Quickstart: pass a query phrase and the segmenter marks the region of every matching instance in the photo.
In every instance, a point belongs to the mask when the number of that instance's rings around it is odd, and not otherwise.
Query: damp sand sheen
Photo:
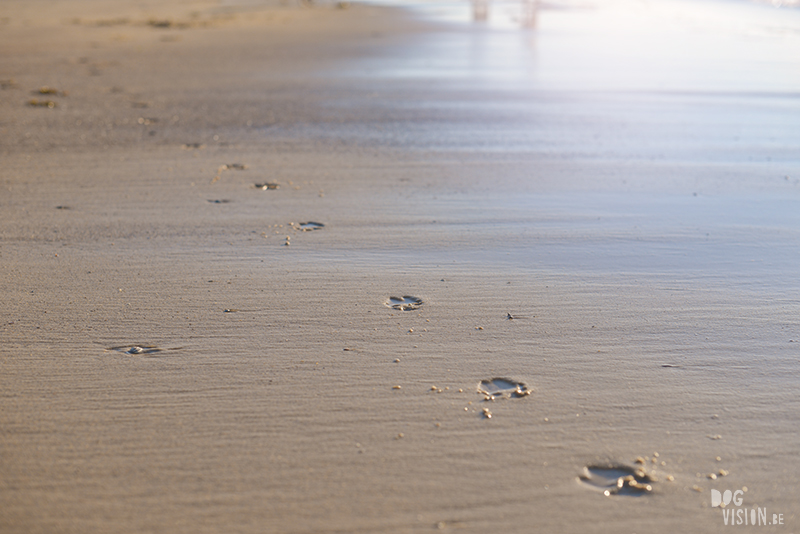
[[[350,3],[5,0],[0,11],[0,295],[0,532],[160,533],[409,532],[714,532],[723,527],[723,511],[761,509],[784,517],[774,532],[797,531],[800,497],[794,465],[800,445],[800,304],[797,284],[800,172],[797,159],[798,11],[741,1],[698,5],[666,0],[641,8],[622,1],[542,4],[532,27],[520,28],[513,3],[492,5],[486,21],[472,24],[469,3],[432,9]],[[721,509],[713,495],[738,495]]]

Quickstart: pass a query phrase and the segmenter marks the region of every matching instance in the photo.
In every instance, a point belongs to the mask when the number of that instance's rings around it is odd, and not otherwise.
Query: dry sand
[[[593,77],[598,87],[587,87],[581,73],[604,68],[567,29],[587,12],[543,12],[536,31],[521,32],[425,21],[393,8],[182,2],[6,0],[0,10],[0,146],[3,172],[0,181],[0,529],[3,533],[404,532],[707,532],[725,529],[721,509],[711,507],[711,490],[746,489],[743,506],[783,515],[774,533],[798,530],[800,293],[797,284],[800,247],[797,87],[754,83],[746,73],[762,65],[757,58],[742,59],[740,84],[660,83],[668,62],[625,78],[626,64]],[[652,492],[608,496],[578,480],[585,467],[635,464],[644,459]],[[495,376],[522,381],[534,392],[526,397],[484,401],[477,383]],[[400,312],[386,306],[390,296],[422,298],[420,309]],[[711,55],[688,75],[718,81]],[[321,230],[300,231],[298,223],[323,222]],[[32,94],[44,85],[69,94]],[[56,102],[54,108],[27,105],[31,99]],[[128,354],[132,346],[164,349]]]

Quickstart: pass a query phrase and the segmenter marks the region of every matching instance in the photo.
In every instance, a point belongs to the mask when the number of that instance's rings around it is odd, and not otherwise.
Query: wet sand
[[[711,507],[711,492],[747,488],[742,507],[783,515],[776,532],[795,532],[798,524],[800,293],[796,284],[800,253],[798,96],[786,56],[766,64],[754,55],[730,62],[707,47],[691,66],[654,54],[621,41],[590,53],[582,46],[592,18],[612,15],[580,9],[543,11],[533,32],[434,21],[391,7],[164,2],[5,2],[0,29],[0,145],[4,170],[0,183],[0,292],[0,529],[4,532],[411,532],[422,531],[659,532],[724,530],[723,510]],[[522,382],[532,393],[486,400],[478,384],[495,377]],[[608,466],[645,474],[619,494],[602,480]],[[711,37],[669,13],[667,29],[695,44]],[[740,35],[721,22],[711,39],[723,49]],[[746,43],[750,49],[769,51],[777,42],[769,32]],[[389,307],[418,300],[407,312]],[[58,93],[33,94],[45,85]]]

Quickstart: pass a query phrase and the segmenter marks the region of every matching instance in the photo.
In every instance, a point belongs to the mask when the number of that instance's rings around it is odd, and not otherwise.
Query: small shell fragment
[[[28,106],[39,107],[46,107],[51,109],[56,107],[57,103],[53,101],[49,100],[42,100],[32,99],[28,101]]]

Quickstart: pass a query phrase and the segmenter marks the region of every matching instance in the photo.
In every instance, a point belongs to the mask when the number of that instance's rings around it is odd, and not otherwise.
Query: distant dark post
[[[489,0],[472,0],[473,12],[473,21],[487,21],[489,14]]]
[[[540,0],[521,0],[521,23],[523,28],[535,28],[537,21],[537,13],[540,6]]]

